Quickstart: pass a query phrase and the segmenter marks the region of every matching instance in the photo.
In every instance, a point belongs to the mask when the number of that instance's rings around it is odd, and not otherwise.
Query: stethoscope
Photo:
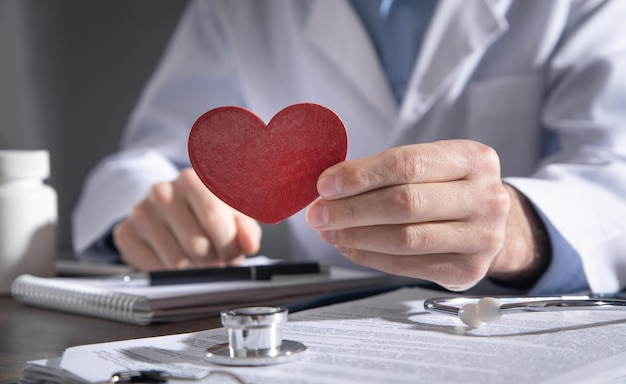
[[[284,363],[298,359],[307,351],[307,347],[299,342],[282,339],[282,329],[288,318],[288,311],[285,307],[273,306],[249,306],[224,310],[220,314],[222,324],[228,329],[228,343],[218,344],[207,349],[204,354],[206,360],[219,366],[264,366]],[[158,370],[149,370],[147,371],[124,371],[114,373],[108,383],[113,384],[149,383],[154,384],[166,384],[171,377],[167,372]],[[235,374],[224,370],[220,369],[211,371],[202,379],[207,379],[211,376],[230,379],[231,382],[243,384],[243,380]]]
[[[456,316],[464,323],[470,327],[475,329],[499,319],[505,314],[528,311],[539,312],[577,310],[597,308],[609,308],[626,309],[621,307],[626,307],[626,300],[591,296],[555,296],[551,297],[503,297],[499,298],[491,297],[452,297],[432,298],[425,300],[424,307],[427,311],[449,315]]]
[[[229,309],[221,313],[222,324],[228,329],[228,343],[215,346],[206,351],[205,358],[213,363],[221,365],[265,365],[282,363],[297,359],[307,350],[306,346],[296,341],[282,340],[282,327],[287,321],[288,310],[280,307],[264,306]],[[551,297],[452,297],[431,298],[424,301],[424,308],[430,312],[456,316],[464,323],[472,328],[477,328],[500,319],[504,314],[525,311],[558,311],[613,307],[626,310],[626,300],[599,296],[553,296]]]
[[[300,342],[282,339],[282,327],[287,322],[288,312],[286,308],[275,306],[252,306],[229,309],[221,312],[221,322],[228,330],[228,343],[218,344],[205,351],[205,360],[220,366],[259,366],[279,364],[299,359],[307,351],[307,347]],[[626,310],[626,300],[622,299],[585,296],[554,296],[552,297],[447,297],[432,298],[424,300],[424,308],[430,312],[455,316],[468,326],[475,329],[499,319],[505,314],[527,311],[559,311],[614,307]],[[109,383],[121,384],[138,383],[167,383],[168,375],[162,371],[130,371],[114,373]],[[216,370],[210,374],[226,376],[238,383],[244,383],[237,375],[221,370]]]

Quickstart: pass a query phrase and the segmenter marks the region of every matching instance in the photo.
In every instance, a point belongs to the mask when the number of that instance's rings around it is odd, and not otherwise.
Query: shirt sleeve
[[[79,255],[82,260],[101,262],[115,264],[122,263],[121,257],[114,244],[112,234],[113,227],[105,233]]]
[[[546,217],[539,210],[535,210],[542,220],[544,224],[550,240],[552,248],[552,257],[548,268],[539,280],[526,294],[536,296],[580,292],[589,290],[588,283],[581,262],[580,256],[571,246]]]

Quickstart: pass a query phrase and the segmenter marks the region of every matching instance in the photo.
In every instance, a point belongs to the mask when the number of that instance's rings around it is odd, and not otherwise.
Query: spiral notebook
[[[12,284],[11,294],[16,301],[29,305],[95,317],[103,318],[141,325],[147,325],[152,323],[181,321],[215,315],[224,309],[234,306],[267,304],[268,305],[282,305],[329,295],[393,285],[394,279],[391,275],[332,267],[329,274],[283,277],[267,281],[237,281],[170,285],[164,286],[129,286],[105,277],[80,278],[66,277],[43,278],[30,275],[21,275]]]

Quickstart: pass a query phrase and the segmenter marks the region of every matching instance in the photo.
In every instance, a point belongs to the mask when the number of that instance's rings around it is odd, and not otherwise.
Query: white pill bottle
[[[10,292],[11,283],[18,275],[26,273],[43,277],[53,276],[55,272],[55,263],[57,251],[56,229],[57,225],[57,195],[54,189],[43,182],[50,176],[50,167],[49,152],[45,150],[0,150],[0,294]]]

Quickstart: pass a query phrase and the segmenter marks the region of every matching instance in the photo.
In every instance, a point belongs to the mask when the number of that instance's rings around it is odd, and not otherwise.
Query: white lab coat
[[[154,182],[175,179],[180,168],[189,166],[186,145],[189,128],[201,113],[221,105],[243,105],[267,121],[280,109],[296,102],[316,102],[330,107],[343,119],[349,134],[349,159],[367,156],[397,145],[453,138],[473,139],[494,147],[501,157],[503,177],[526,194],[580,255],[589,284],[595,291],[615,291],[626,285],[626,1],[552,1],[442,0],[435,11],[401,107],[397,106],[373,46],[348,0],[206,1],[192,3],[131,118],[119,153],[104,159],[90,175],[74,215],[74,239],[77,252],[81,252],[128,212]],[[305,223],[303,211],[289,219],[300,259],[324,259],[346,264],[331,245],[325,244]],[[561,150],[545,159],[544,128],[557,133]]]

